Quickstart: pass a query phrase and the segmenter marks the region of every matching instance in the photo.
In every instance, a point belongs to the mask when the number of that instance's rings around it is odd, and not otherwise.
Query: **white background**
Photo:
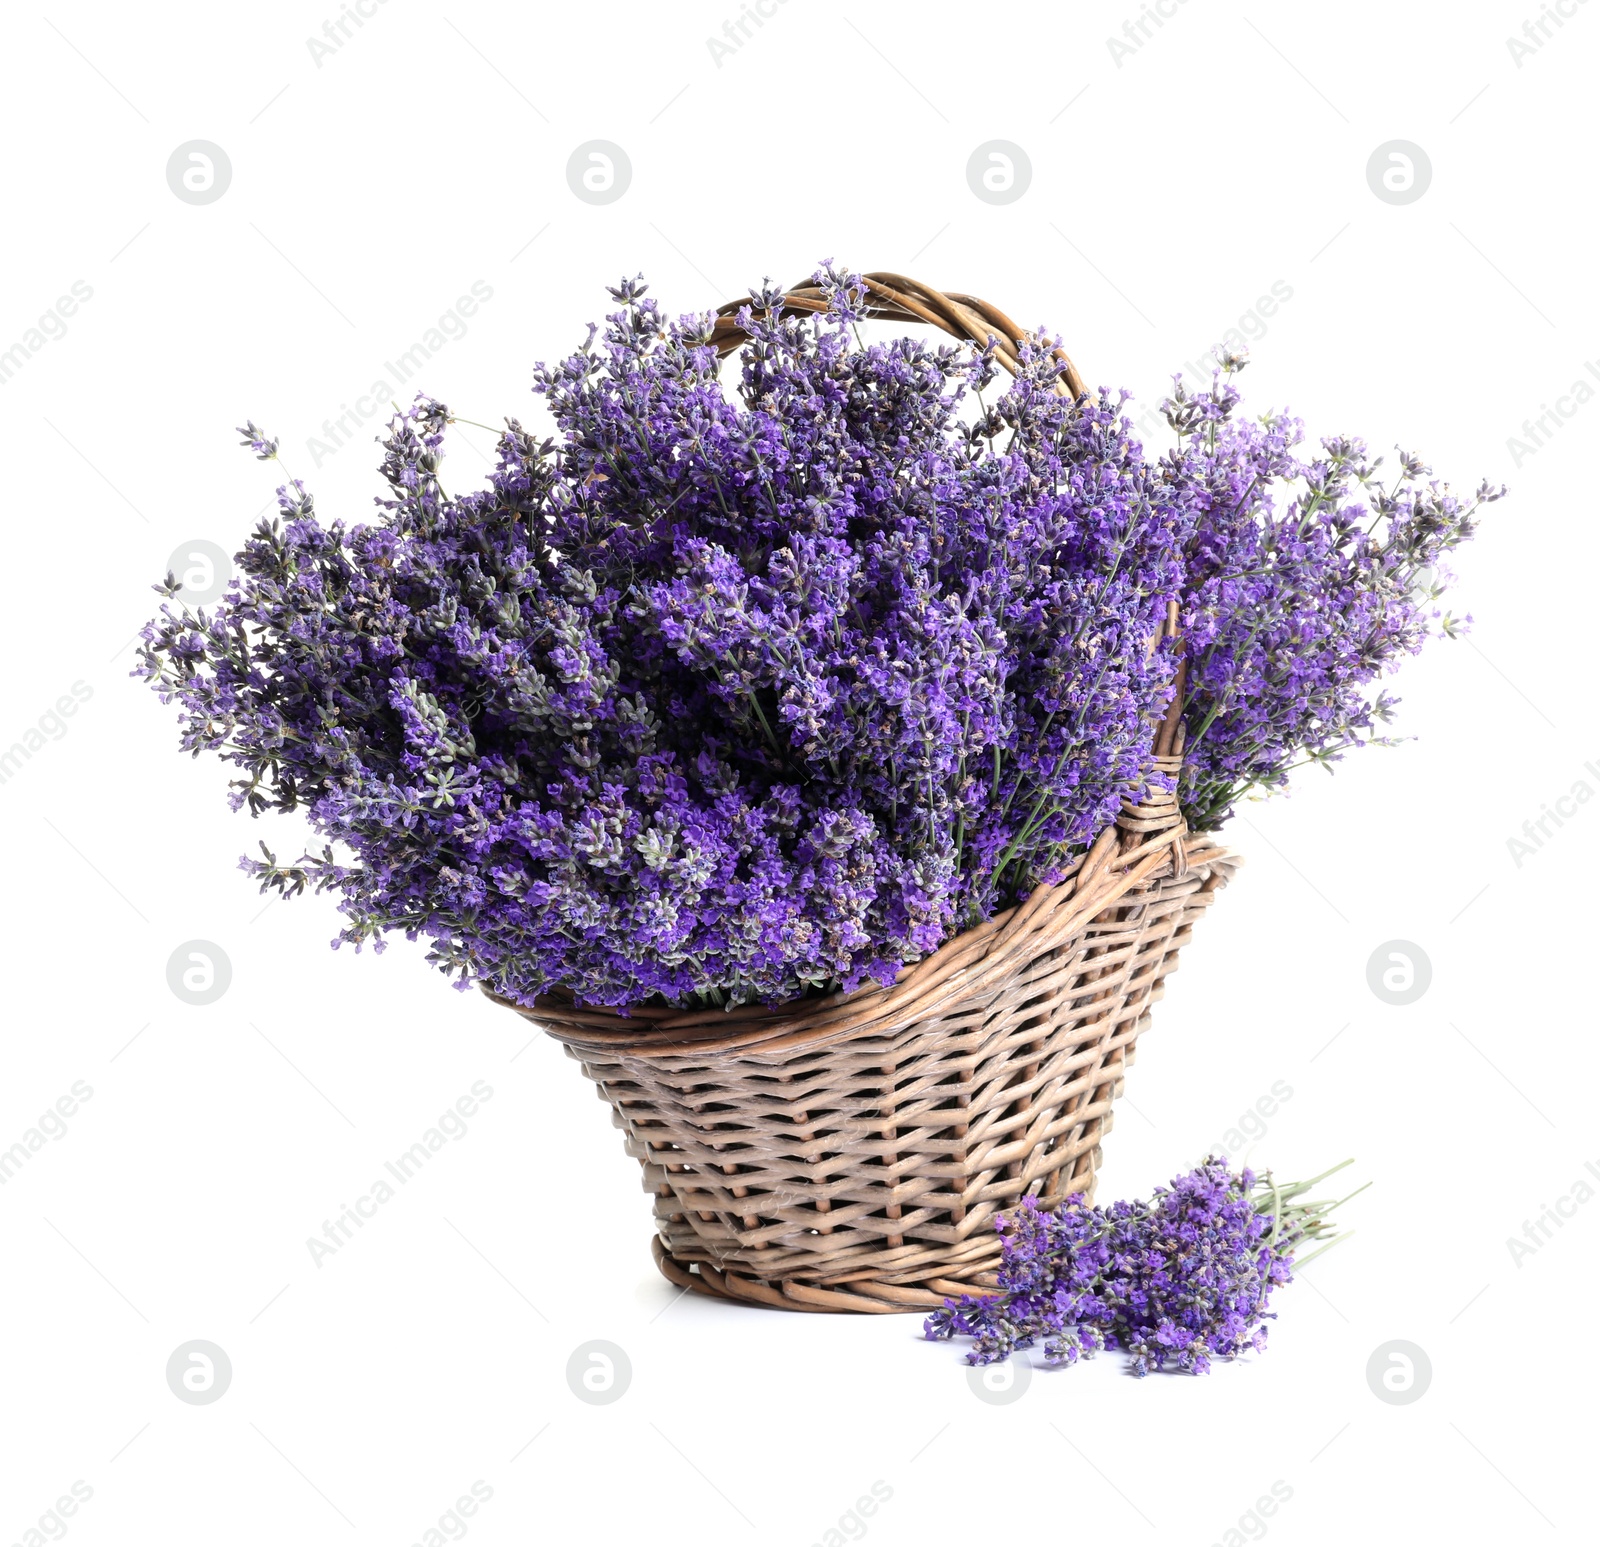
[[[19,1541],[78,1479],[94,1494],[64,1525],[80,1543],[416,1543],[477,1480],[493,1490],[468,1530],[475,1541],[824,1542],[830,1529],[884,1543],[1092,1538],[1160,1542],[1407,1540],[1585,1540],[1595,1436],[1577,1401],[1591,1386],[1600,1200],[1584,1204],[1518,1266],[1506,1241],[1598,1164],[1590,952],[1600,807],[1585,804],[1518,866],[1506,841],[1597,767],[1592,404],[1528,456],[1507,445],[1596,355],[1593,80],[1600,3],[1517,63],[1507,46],[1534,4],[1187,2],[1120,65],[1106,46],[1137,6],[833,5],[792,0],[720,66],[708,48],[734,4],[427,7],[391,0],[318,66],[308,48],[331,4],[56,6],[6,23],[3,347],[81,280],[93,297],[3,384],[7,584],[0,747],[24,737],[78,681],[93,697],[1,786],[8,982],[0,1087],[0,1149],[82,1080],[94,1094],[0,1190],[0,1543]],[[1443,477],[1511,483],[1458,568],[1475,632],[1406,666],[1401,749],[1368,752],[1237,819],[1228,836],[1249,860],[1172,980],[1107,1144],[1101,1198],[1142,1194],[1188,1165],[1279,1080],[1293,1089],[1250,1154],[1288,1178],[1355,1155],[1357,1234],[1280,1295],[1270,1352],[1199,1378],[1128,1379],[1118,1358],[1034,1379],[1009,1406],[977,1400],[953,1347],[919,1343],[916,1318],[804,1317],[681,1298],[653,1271],[637,1170],[576,1066],[517,1017],[445,986],[403,941],[382,958],[328,950],[338,919],[326,898],[266,906],[235,864],[260,836],[296,853],[300,833],[228,813],[221,766],[176,757],[174,717],[126,673],[170,555],[198,538],[235,550],[270,498],[274,474],[235,444],[246,415],[270,429],[328,517],[363,518],[378,487],[371,430],[316,466],[308,442],[478,280],[494,295],[416,380],[468,418],[533,417],[529,368],[575,347],[618,276],[643,270],[672,312],[701,309],[829,258],[973,291],[1061,332],[1091,382],[1130,387],[1145,407],[1280,281],[1293,293],[1255,341],[1246,402],[1294,407],[1312,431],[1420,448]],[[463,1136],[320,1268],[305,1242],[479,1079],[494,1090]],[[227,1350],[233,1383],[213,1406],[177,1401],[163,1374],[173,1349],[201,1337]],[[575,1347],[598,1337],[627,1351],[633,1383],[609,1406],[577,1402],[563,1373]],[[168,990],[168,957],[194,938],[219,944],[233,965],[229,992],[198,1008]],[[223,198],[195,207],[169,191],[168,156],[194,138],[224,147],[233,177]],[[1392,138],[1421,145],[1433,165],[1426,195],[1397,207],[1370,191],[1367,158]],[[1365,1376],[1374,1349],[1400,1338],[1427,1352],[1432,1385],[1408,1406],[1378,1401]],[[632,184],[602,208],[568,189],[567,157],[592,138],[626,149]],[[1004,207],[969,190],[967,157],[994,138],[1027,151],[1032,184]],[[1368,958],[1396,938],[1427,953],[1432,986],[1405,1008],[1368,990]],[[459,482],[483,469],[483,435],[452,447]],[[870,1519],[847,1514],[876,1481],[893,1494]],[[1269,1520],[1248,1514],[1277,1481],[1292,1495]]]

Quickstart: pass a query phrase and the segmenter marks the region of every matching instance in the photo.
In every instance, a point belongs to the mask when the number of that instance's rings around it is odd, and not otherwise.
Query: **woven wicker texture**
[[[1018,361],[1018,346],[1026,334],[1003,312],[980,298],[957,292],[942,292],[895,273],[877,272],[861,276],[867,293],[865,314],[877,319],[926,323],[981,347],[993,340],[999,364],[1014,374]],[[747,296],[719,307],[711,340],[719,355],[727,355],[748,337],[736,322],[737,311],[752,303]],[[809,284],[787,290],[780,316],[825,312],[828,303],[820,288]],[[1076,398],[1085,391],[1084,383],[1071,359],[1058,347],[1053,352],[1064,368],[1061,389]]]
[[[555,994],[529,1009],[498,998],[564,1043],[608,1104],[655,1202],[655,1261],[673,1283],[730,1299],[803,1311],[925,1311],[950,1295],[990,1289],[1001,1254],[994,1217],[1030,1193],[1053,1205],[1074,1194],[1091,1199],[1103,1136],[1138,1038],[1194,924],[1240,861],[1205,837],[1187,835],[1173,796],[1162,794],[1126,808],[1060,883],[955,938],[884,985],[784,1005],[688,1010],[638,1006],[627,1017]],[[929,323],[979,343],[995,336],[1002,364],[1014,367],[1020,331],[999,311],[969,296],[932,291],[898,275],[866,275],[872,315]],[[1181,761],[1181,722],[1170,714],[1155,738],[1161,771],[1174,774]],[[734,302],[722,308],[713,343],[725,354],[742,340]],[[812,286],[789,292],[784,311],[817,312],[826,304]],[[1077,374],[1063,353],[1062,391],[1081,392]]]
[[[807,1310],[905,1311],[937,1306],[945,1295],[989,1289],[1000,1255],[993,1217],[1031,1192],[1049,1204],[1091,1193],[1114,1097],[1180,947],[1239,860],[1204,838],[1180,836],[1174,813],[1158,804],[1130,808],[1066,880],[948,943],[893,984],[771,1010],[651,1013],[627,1017],[553,1003],[520,1011],[564,1043],[606,1100],[655,1200],[656,1261],[673,1282],[739,1300]]]

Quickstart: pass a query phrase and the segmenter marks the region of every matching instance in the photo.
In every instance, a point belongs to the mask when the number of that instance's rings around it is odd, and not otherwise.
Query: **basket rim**
[[[1021,903],[961,933],[902,970],[892,985],[873,984],[812,999],[793,999],[777,1005],[701,1008],[580,1006],[544,995],[528,1007],[479,984],[486,997],[535,1023],[574,1052],[619,1053],[648,1059],[737,1053],[776,1054],[878,1034],[932,1016],[958,996],[978,994],[999,984],[1018,963],[1067,942],[1100,913],[1146,882],[1204,866],[1212,873],[1201,885],[1213,890],[1243,859],[1207,834],[1189,834],[1178,811],[1162,802],[1126,808],[1123,818],[1107,826],[1059,883],[1038,887]]]

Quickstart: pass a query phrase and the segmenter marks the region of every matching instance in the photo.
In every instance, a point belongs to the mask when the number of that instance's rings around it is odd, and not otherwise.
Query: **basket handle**
[[[960,292],[943,292],[892,272],[877,272],[861,276],[867,295],[865,315],[878,319],[922,322],[982,348],[993,338],[1000,363],[1014,376],[1020,368],[1019,346],[1028,335],[1002,311],[982,299]],[[749,336],[736,322],[737,311],[755,302],[747,296],[719,306],[711,340],[720,359],[739,347]],[[826,312],[829,303],[821,287],[807,283],[785,291],[780,317]],[[1056,382],[1057,390],[1076,399],[1087,391],[1078,370],[1062,348],[1052,350],[1065,369]]]

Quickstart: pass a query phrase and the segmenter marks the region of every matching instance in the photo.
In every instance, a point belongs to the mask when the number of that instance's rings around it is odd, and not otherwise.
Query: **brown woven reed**
[[[981,346],[993,340],[999,362],[1014,374],[1019,364],[1019,345],[1026,335],[1004,312],[979,298],[959,292],[942,292],[895,273],[877,272],[861,276],[867,293],[866,315],[883,320],[920,322],[935,326],[952,335]],[[748,296],[719,307],[711,343],[723,357],[739,346],[748,336],[737,324],[737,312],[753,303]],[[786,291],[780,316],[825,312],[828,303],[819,286],[801,285]],[[1075,398],[1085,392],[1083,381],[1069,356],[1059,346],[1052,351],[1064,367],[1060,388]]]
[[[1239,860],[1203,836],[1187,835],[1174,797],[1163,794],[1125,808],[1063,880],[952,940],[886,985],[783,1005],[691,1010],[639,1007],[626,1017],[555,995],[530,1009],[499,999],[561,1040],[607,1102],[655,1202],[655,1261],[673,1283],[730,1299],[803,1311],[924,1311],[951,1295],[991,1288],[1001,1252],[994,1217],[1029,1193],[1052,1205],[1074,1194],[1090,1199],[1113,1100],[1180,948]],[[875,315],[927,321],[980,343],[1003,328],[1013,368],[1020,331],[995,309],[964,295],[943,295],[895,275],[866,276]],[[1181,723],[1170,715],[1155,740],[1161,771],[1175,773],[1181,760]],[[731,319],[742,302],[724,307],[714,342],[726,353],[744,336]],[[784,310],[821,310],[816,291],[790,291]],[[1082,391],[1064,354],[1063,391]]]

